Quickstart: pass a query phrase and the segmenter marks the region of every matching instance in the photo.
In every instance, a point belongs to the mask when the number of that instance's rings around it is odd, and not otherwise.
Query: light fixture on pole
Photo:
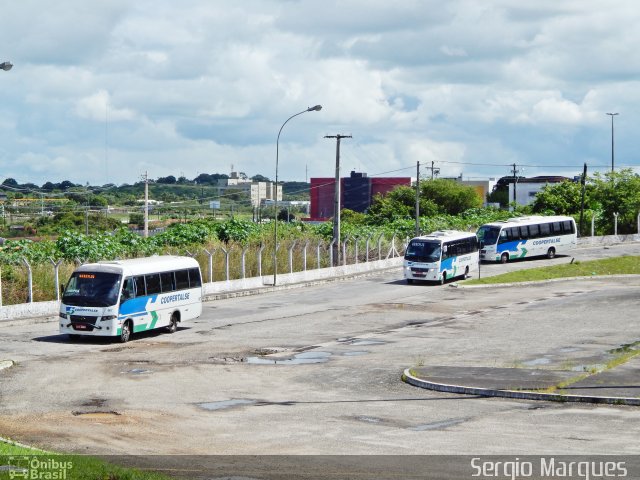
[[[4,70],[5,71],[10,71],[13,66],[14,65],[9,62],[5,61],[5,62],[0,63],[0,69]]]
[[[285,125],[293,118],[304,113],[314,111],[320,111],[323,107],[320,105],[314,105],[316,106],[310,107],[305,110],[295,114],[288,118],[282,125],[278,133],[276,145],[276,157],[275,182],[273,191],[274,197],[275,216],[274,233],[274,245],[273,258],[274,266],[273,283],[276,287],[277,279],[277,245],[278,205],[278,173],[279,151],[279,141],[280,135]]]
[[[610,116],[611,116],[611,168],[612,174],[614,171],[614,116],[616,116],[620,114],[616,112],[617,113],[605,113]]]

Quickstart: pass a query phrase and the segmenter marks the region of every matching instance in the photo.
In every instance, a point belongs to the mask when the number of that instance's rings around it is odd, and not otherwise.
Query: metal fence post
[[[209,282],[212,283],[213,281],[213,256],[215,253],[216,249],[214,249],[210,252],[209,250],[203,248],[204,252],[208,255],[208,266]]]
[[[336,242],[336,238],[335,240],[334,238],[330,244],[330,250],[329,248],[330,256],[330,266],[333,266],[334,264],[334,246]]]
[[[230,247],[228,250],[221,246],[220,250],[224,253],[225,257],[225,273],[226,281],[229,281],[229,253],[232,249]]]
[[[246,275],[246,252],[248,248],[248,246],[244,246],[241,253],[241,271],[242,279],[245,279]]]
[[[304,245],[303,250],[303,271],[307,272],[307,250],[310,242],[307,240]]]
[[[288,250],[289,270],[290,273],[293,273],[293,250],[296,246],[297,240],[294,240],[292,244],[289,248]]]
[[[60,294],[59,273],[59,267],[62,263],[62,259],[61,259],[56,262],[51,258],[49,258],[50,261],[54,267],[54,286],[56,293],[56,300],[59,301],[60,299]]]
[[[258,251],[257,257],[258,263],[258,276],[261,277],[262,277],[262,253],[266,246],[261,243],[260,247]]]
[[[33,301],[33,279],[32,270],[30,265],[26,258],[23,257],[22,260],[24,264],[27,268],[28,282],[27,302],[25,303],[32,303]]]
[[[317,257],[316,256],[317,263],[317,269],[320,269],[321,267],[321,250],[322,242],[318,242],[317,247],[317,253],[316,251]]]
[[[380,234],[380,235],[377,242],[378,254],[378,260],[380,261],[382,259],[381,254],[382,240],[384,236],[384,234]]]
[[[372,235],[369,235],[366,240],[366,260],[365,260],[368,264],[369,260],[369,255],[370,241],[372,237]]]
[[[614,212],[614,235],[617,236],[618,218],[619,213],[618,212]]]
[[[358,259],[359,254],[358,243],[359,237],[355,236],[357,237],[354,237],[355,253],[355,264],[358,264],[359,262],[359,257]]]
[[[344,241],[342,243],[342,248],[343,262],[343,266],[346,266],[347,264],[347,248],[346,246],[348,241],[350,237],[348,236],[346,236]]]

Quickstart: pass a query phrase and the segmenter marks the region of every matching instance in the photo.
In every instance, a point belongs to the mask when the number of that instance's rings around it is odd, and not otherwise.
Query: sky
[[[0,0],[3,23],[0,33],[0,60],[13,63],[11,71],[0,71],[0,181],[12,177],[20,183],[71,182],[94,185],[136,183],[147,172],[150,179],[171,175],[191,179],[199,174],[241,172],[275,178],[277,157],[279,181],[299,181],[335,175],[336,140],[324,136],[352,135],[341,140],[340,160],[342,177],[354,170],[373,176],[415,176],[418,161],[423,176],[430,177],[432,163],[442,176],[485,179],[510,175],[515,163],[520,175],[578,175],[586,162],[590,172],[611,170],[613,136],[615,168],[631,167],[640,173],[640,159],[633,140],[640,117],[640,8],[635,0],[539,0],[530,3],[517,0],[401,0],[135,0],[56,0]],[[306,112],[306,108],[320,104],[323,110]]]

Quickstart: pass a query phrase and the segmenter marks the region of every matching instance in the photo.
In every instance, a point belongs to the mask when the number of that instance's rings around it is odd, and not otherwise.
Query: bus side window
[[[165,293],[175,291],[175,284],[173,272],[164,272],[160,274],[162,292]]]
[[[540,224],[540,236],[543,237],[548,237],[551,235],[551,231],[550,224],[548,223],[542,223],[544,224]]]
[[[160,274],[149,274],[145,275],[145,279],[147,290],[147,295],[151,295],[161,293]]]
[[[141,297],[146,296],[146,292],[145,279],[143,275],[134,277],[135,285],[135,296],[137,297]]]
[[[134,279],[131,277],[124,278],[122,292],[120,302],[122,303],[127,300],[135,297],[135,288]]]
[[[529,237],[533,239],[533,238],[537,238],[540,236],[540,232],[539,225],[530,225],[529,228]]]
[[[176,290],[181,290],[190,288],[189,287],[189,274],[188,270],[179,270],[175,272],[176,286]]]
[[[566,234],[570,234],[574,233],[573,222],[569,220],[562,222],[563,230],[564,233]]]
[[[552,226],[552,230],[554,235],[560,235],[562,234],[562,230],[561,223],[559,222],[554,222],[550,225]]]
[[[529,231],[528,226],[520,226],[519,229],[519,235],[520,239],[525,239],[529,238]]]
[[[201,285],[201,281],[200,272],[198,268],[190,268],[189,271],[190,288],[194,288],[202,286]]]

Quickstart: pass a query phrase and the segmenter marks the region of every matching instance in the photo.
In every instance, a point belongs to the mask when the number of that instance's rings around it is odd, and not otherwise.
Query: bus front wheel
[[[443,272],[441,277],[439,281],[440,285],[443,285],[445,283],[446,279],[446,272]]]
[[[131,322],[132,321],[128,320],[123,323],[123,324],[121,328],[121,332],[119,337],[120,343],[125,343],[129,341],[131,336]]]
[[[413,279],[409,279],[407,278],[406,280],[407,284],[411,284],[415,283],[413,281]]]
[[[508,262],[509,257],[507,253],[503,253],[500,258],[500,263],[505,264]]]
[[[554,248],[549,248],[546,255],[548,259],[552,259],[556,257],[555,256],[556,252]]]

